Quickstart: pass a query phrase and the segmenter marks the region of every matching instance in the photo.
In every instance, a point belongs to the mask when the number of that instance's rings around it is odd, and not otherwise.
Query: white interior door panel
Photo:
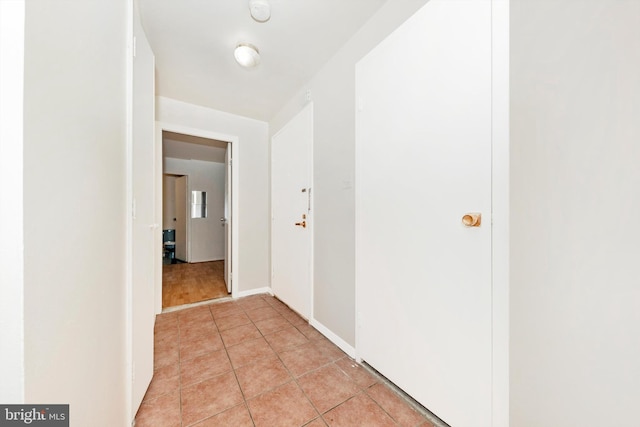
[[[311,313],[311,259],[312,255],[311,174],[311,165],[313,137],[313,104],[309,104],[272,138],[271,156],[272,174],[272,290],[276,296],[304,317],[309,318]]]
[[[453,427],[487,427],[491,424],[491,2],[487,0],[432,0],[359,62],[356,73],[358,105],[357,121],[356,252],[357,351],[360,357]],[[463,214],[482,213],[482,222],[478,228],[462,225]]]

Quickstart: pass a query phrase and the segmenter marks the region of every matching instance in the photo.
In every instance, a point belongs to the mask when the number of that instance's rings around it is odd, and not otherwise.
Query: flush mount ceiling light
[[[258,49],[254,46],[250,44],[246,43],[241,43],[235,48],[234,55],[237,62],[242,66],[246,68],[251,68],[257,66],[260,62],[260,57]]]
[[[249,0],[249,6],[250,12],[253,19],[259,22],[265,22],[269,20],[271,14],[270,9],[270,5],[268,0]]]

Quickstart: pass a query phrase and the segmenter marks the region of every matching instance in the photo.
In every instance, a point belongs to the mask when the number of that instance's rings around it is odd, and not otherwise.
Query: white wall
[[[9,403],[22,403],[24,399],[24,330],[23,307],[24,278],[23,227],[23,94],[25,2],[21,0],[14,1],[0,1],[0,95],[0,165],[0,218],[0,234],[2,241],[0,248],[0,279],[3,294],[0,300],[0,330],[2,334],[0,347],[0,402]]]
[[[190,262],[200,262],[224,259],[225,229],[219,218],[224,217],[225,164],[205,161],[165,158],[164,167],[164,172],[177,175],[188,175],[188,183],[187,196],[191,198],[191,191],[207,191],[207,218],[192,218],[187,216],[189,234],[187,241],[190,248]],[[174,207],[175,211],[175,188],[174,190]],[[171,201],[163,201],[164,205]],[[190,210],[190,200],[187,205]]]
[[[24,237],[25,397],[26,402],[70,403],[72,425],[128,426],[125,343],[126,296],[125,279],[126,207],[126,39],[129,12],[127,2],[68,0],[64,2],[33,0],[26,3],[24,121]]]
[[[221,133],[238,137],[239,159],[234,165],[239,165],[238,199],[239,209],[233,214],[239,228],[237,270],[234,274],[238,287],[234,292],[246,292],[270,285],[269,264],[269,185],[268,162],[268,123],[235,115],[162,97],[157,97],[156,119],[160,122],[211,132]]]
[[[511,299],[510,304],[511,320],[510,353],[511,427],[531,427],[545,425],[572,427],[590,425],[637,426],[640,395],[640,223],[637,218],[640,207],[640,5],[637,0],[577,0],[558,2],[522,0],[511,2]]]
[[[305,92],[310,89],[314,107],[314,174],[313,193],[315,210],[314,237],[314,318],[350,345],[355,346],[355,207],[354,184],[355,158],[355,64],[376,45],[423,5],[427,0],[396,0],[385,3],[372,18],[323,68],[313,79],[294,96],[270,122],[270,134],[274,135],[305,105]]]

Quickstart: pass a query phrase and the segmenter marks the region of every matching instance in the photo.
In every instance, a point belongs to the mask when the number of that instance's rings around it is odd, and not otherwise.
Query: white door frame
[[[231,277],[231,267],[227,261],[229,259],[233,249],[233,244],[232,240],[233,234],[230,229],[231,223],[229,222],[234,213],[232,209],[233,198],[232,197],[232,188],[233,180],[231,175],[233,171],[232,162],[231,148],[228,144],[225,154],[225,176],[224,183],[225,187],[224,192],[224,211],[223,215],[224,227],[224,237],[225,241],[224,246],[224,255],[225,259],[224,268],[224,279],[227,290],[230,294],[232,292],[231,286],[232,282]]]
[[[7,403],[24,403],[25,383],[24,338],[24,234],[23,198],[24,188],[23,166],[24,128],[23,124],[24,84],[25,0],[18,0],[11,2],[0,1],[0,94],[0,152],[0,180],[5,183],[0,190],[0,197],[3,201],[0,210],[0,230],[4,241],[0,251],[0,268],[3,280],[3,298],[0,304],[0,323],[3,327],[2,336],[2,364],[0,364],[0,376],[3,380],[0,386],[0,399]]]
[[[492,237],[492,271],[491,275],[492,285],[492,420],[492,427],[509,427],[509,241],[509,24],[509,0],[491,0],[492,6],[492,138],[492,182],[491,186],[492,196]],[[362,361],[358,348],[358,328],[356,324],[356,342],[355,357],[358,362]],[[358,199],[356,193],[356,222],[358,218]],[[356,299],[356,320],[358,311]]]
[[[509,113],[509,0],[492,0],[492,158],[492,257],[492,416],[492,427],[509,427],[509,421],[509,257]]]
[[[239,171],[240,167],[239,148],[239,137],[235,135],[231,135],[194,128],[168,122],[156,121],[156,151],[158,154],[156,160],[158,167],[157,179],[161,182],[163,173],[163,167],[162,132],[166,131],[227,142],[230,150],[231,148],[232,168],[232,175],[231,192],[232,204],[231,208],[232,216],[230,219],[231,225],[232,240],[231,263],[231,297],[237,297],[239,287],[237,278],[239,277],[238,260],[239,218],[238,212],[239,188]],[[162,279],[161,262],[159,262],[156,274],[156,313],[162,312]],[[162,215],[162,192],[160,187],[160,191],[156,191],[156,209],[160,216]]]
[[[175,189],[178,179],[185,178],[184,199],[184,206],[180,205],[180,207],[184,207],[182,214],[184,217],[185,226],[184,251],[184,258],[180,261],[191,262],[191,226],[190,209],[189,211],[190,204],[189,202],[191,193],[190,188],[190,177],[188,173],[177,177],[174,183],[174,196],[176,192]],[[176,195],[175,200],[175,211],[176,219],[178,216],[178,199]],[[177,249],[174,253],[174,257],[178,259]],[[177,248],[177,240],[174,235],[174,242],[176,242],[175,248]],[[177,231],[177,226],[178,220],[173,228]],[[163,217],[162,221],[164,221]]]

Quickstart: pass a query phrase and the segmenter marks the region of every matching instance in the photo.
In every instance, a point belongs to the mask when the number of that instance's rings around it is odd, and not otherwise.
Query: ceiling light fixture
[[[258,49],[254,46],[250,44],[246,43],[242,43],[237,45],[235,49],[234,54],[236,61],[242,66],[246,68],[251,68],[257,66],[260,62],[260,55]]]
[[[270,6],[268,0],[249,0],[249,7],[252,18],[258,22],[265,22],[269,20],[271,15]]]

